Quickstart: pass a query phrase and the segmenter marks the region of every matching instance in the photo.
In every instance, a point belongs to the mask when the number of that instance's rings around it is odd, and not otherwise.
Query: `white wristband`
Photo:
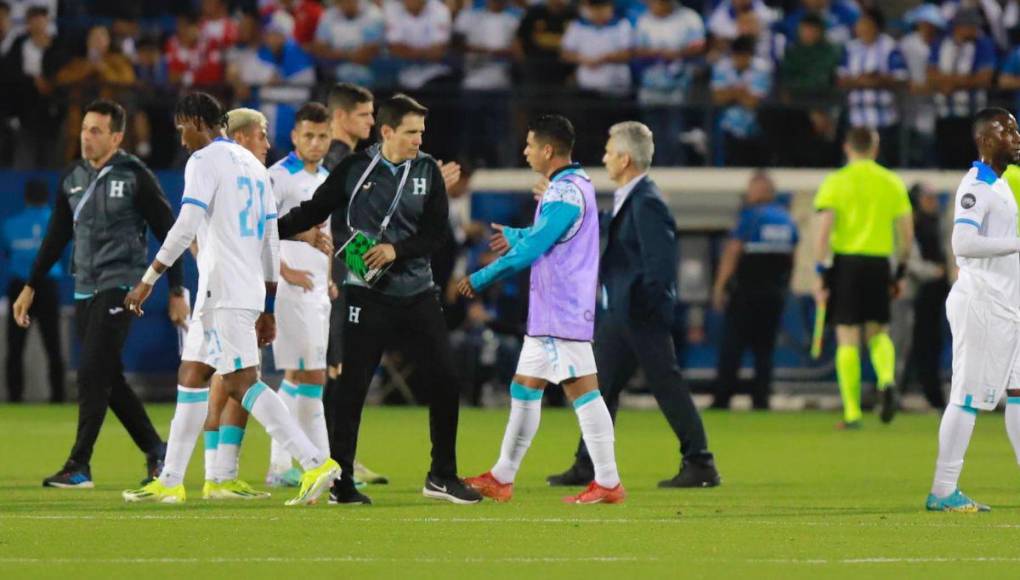
[[[142,277],[142,282],[148,285],[153,286],[157,282],[161,275],[160,273],[155,270],[151,265]]]

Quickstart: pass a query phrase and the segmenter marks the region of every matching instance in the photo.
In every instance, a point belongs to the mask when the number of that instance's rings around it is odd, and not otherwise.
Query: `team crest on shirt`
[[[961,207],[965,209],[969,209],[973,207],[976,203],[976,197],[970,193],[966,193],[961,199]]]

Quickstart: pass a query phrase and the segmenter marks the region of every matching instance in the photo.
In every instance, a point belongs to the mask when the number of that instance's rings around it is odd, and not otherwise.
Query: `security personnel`
[[[61,178],[56,206],[27,283],[13,306],[13,316],[21,327],[29,327],[29,314],[38,288],[67,245],[73,239],[72,269],[75,280],[76,327],[82,346],[78,376],[79,417],[76,441],[64,468],[42,482],[44,486],[66,488],[93,488],[89,466],[94,446],[109,406],[147,458],[147,479],[158,475],[165,447],[137,396],[125,380],[121,355],[133,317],[123,306],[125,297],[132,284],[140,278],[148,265],[146,231],[150,228],[157,239],[163,240],[175,221],[171,208],[154,175],[135,157],[120,150],[126,123],[126,113],[119,104],[99,99],[86,107],[81,130],[82,157]],[[183,273],[179,266],[169,272],[170,294],[168,309],[172,323],[184,325],[189,310],[183,296]]]
[[[860,407],[861,389],[860,328],[863,324],[881,398],[881,421],[892,421],[898,409],[898,393],[895,387],[895,349],[888,332],[891,299],[902,286],[913,241],[912,211],[906,187],[897,175],[875,162],[879,148],[879,138],[875,131],[865,128],[854,128],[849,131],[844,147],[848,162],[846,166],[828,176],[821,185],[814,202],[817,220],[815,297],[818,304],[828,303],[827,317],[837,328],[836,370],[844,407],[844,419],[837,428],[859,429],[862,415]],[[895,252],[897,260],[895,275],[891,271],[890,259]]]
[[[728,408],[745,348],[750,348],[754,356],[754,379],[751,393],[754,410],[767,410],[769,406],[775,344],[792,271],[794,251],[798,240],[797,228],[786,208],[775,201],[774,186],[766,173],[758,171],[750,179],[746,199],[746,206],[740,213],[737,224],[724,248],[713,290],[713,306],[718,310],[725,310],[725,322],[717,369],[717,382],[713,408]]]
[[[25,210],[7,219],[2,228],[3,249],[9,260],[11,277],[9,281],[7,297],[12,304],[24,287],[29,276],[51,214],[48,191],[44,183],[34,180],[27,183],[24,191]],[[51,403],[64,402],[65,371],[62,353],[59,314],[60,304],[57,278],[63,274],[60,264],[55,264],[36,286],[36,297],[30,315],[38,320],[44,346],[47,354]],[[8,393],[8,402],[22,402],[24,387],[24,363],[23,358],[27,335],[27,330],[17,325],[13,317],[8,317],[6,374]]]
[[[335,421],[331,436],[331,452],[343,470],[331,493],[330,502],[368,504],[372,501],[355,489],[353,473],[358,431],[369,384],[384,350],[398,340],[411,340],[421,348],[424,359],[430,361],[433,388],[430,398],[430,424],[432,443],[432,464],[423,489],[424,496],[459,503],[477,503],[482,497],[457,477],[456,444],[460,389],[437,289],[433,281],[429,257],[442,243],[448,228],[448,203],[440,164],[420,150],[428,110],[406,95],[396,95],[381,103],[377,116],[382,142],[343,159],[312,197],[280,219],[280,239],[289,238],[332,217],[333,228],[348,226],[337,242],[344,243],[350,233],[357,229],[379,242],[362,256],[368,269],[390,268],[371,286],[350,271],[344,283],[347,313],[344,319],[340,389],[330,400]]]

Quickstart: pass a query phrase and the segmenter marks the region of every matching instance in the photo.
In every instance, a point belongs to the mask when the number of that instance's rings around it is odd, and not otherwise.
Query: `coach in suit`
[[[610,177],[620,187],[615,191],[612,215],[604,215],[602,231],[608,233],[608,240],[601,257],[598,313],[596,317],[595,354],[600,387],[614,419],[620,394],[637,368],[641,367],[660,408],[679,440],[683,461],[676,477],[659,482],[659,487],[712,487],[720,483],[701,419],[687,387],[682,384],[670,330],[676,296],[677,246],[675,222],[656,185],[647,174],[654,150],[652,131],[639,122],[626,122],[612,126],[603,161]],[[565,472],[548,478],[549,485],[584,485],[593,479],[592,463],[583,440],[579,444],[574,465]]]

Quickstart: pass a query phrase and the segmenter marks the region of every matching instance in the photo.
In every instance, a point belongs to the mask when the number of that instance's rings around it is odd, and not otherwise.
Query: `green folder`
[[[380,280],[392,264],[388,264],[382,268],[369,268],[364,261],[364,255],[380,242],[370,237],[360,230],[355,230],[353,234],[337,252],[337,257],[342,257],[349,272],[355,275],[367,285],[372,286]]]

